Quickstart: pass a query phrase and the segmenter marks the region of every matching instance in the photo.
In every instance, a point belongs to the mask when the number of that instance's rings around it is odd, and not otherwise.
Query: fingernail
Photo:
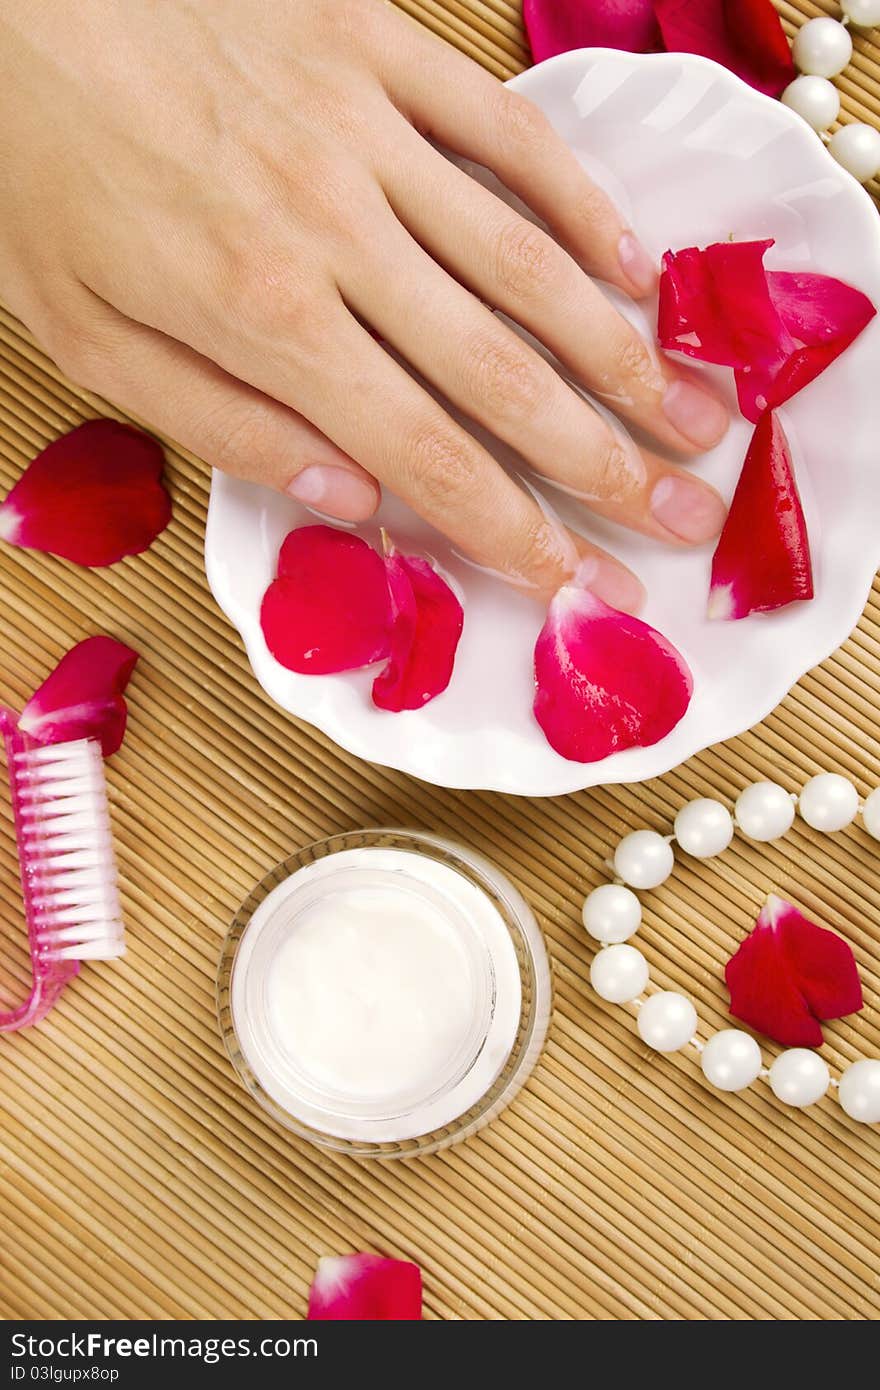
[[[657,269],[654,261],[638,239],[630,230],[621,236],[618,246],[619,261],[625,276],[639,295],[648,294],[654,289],[657,279]]]
[[[310,465],[304,469],[291,481],[286,490],[288,495],[300,502],[341,520],[358,521],[370,517],[377,508],[377,489],[366,479],[347,469],[331,465]]]
[[[667,474],[656,483],[650,496],[650,509],[654,518],[671,533],[682,540],[691,543],[701,543],[714,538],[720,531],[726,515],[726,509],[720,496],[706,484],[679,474]]]
[[[725,433],[729,423],[729,415],[725,406],[718,398],[685,379],[674,380],[667,388],[663,400],[663,409],[668,419],[679,432],[692,443],[701,448],[708,448],[715,445]]]
[[[643,605],[646,595],[645,587],[638,578],[622,564],[607,556],[587,556],[579,565],[576,575],[576,582],[589,589],[614,608],[629,613],[637,613]]]

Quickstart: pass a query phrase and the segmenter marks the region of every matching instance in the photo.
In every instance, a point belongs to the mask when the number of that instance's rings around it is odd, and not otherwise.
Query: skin
[[[288,492],[331,516],[360,521],[373,514],[385,484],[449,537],[469,558],[546,597],[576,569],[608,602],[633,611],[643,599],[641,584],[618,561],[564,532],[445,409],[446,400],[604,516],[675,545],[705,543],[719,532],[725,511],[718,495],[697,477],[621,437],[547,362],[549,353],[656,447],[685,459],[717,443],[728,423],[724,407],[643,342],[593,283],[596,276],[638,298],[655,288],[655,269],[619,212],[592,183],[537,109],[380,0],[35,0],[0,0],[0,294],[72,380],[114,401],[222,470]],[[551,231],[545,232],[448,160],[437,145],[491,169]],[[545,353],[526,344],[489,306],[528,329]]]

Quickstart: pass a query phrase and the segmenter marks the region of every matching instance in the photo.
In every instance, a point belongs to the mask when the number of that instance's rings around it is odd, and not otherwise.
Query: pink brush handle
[[[14,756],[30,747],[26,736],[18,732],[16,715],[0,705],[0,727],[5,741],[15,829],[18,846],[23,901],[28,930],[33,980],[31,992],[23,1003],[10,1011],[0,1012],[0,1032],[11,1031],[36,1023],[49,1012],[67,982],[80,971],[79,960],[56,960],[47,955],[45,945],[40,942],[36,928],[33,902],[36,883],[35,869],[23,853],[22,810],[20,791],[14,771]]]

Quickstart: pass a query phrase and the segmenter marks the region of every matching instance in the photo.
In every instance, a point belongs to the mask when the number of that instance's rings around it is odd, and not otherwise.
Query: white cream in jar
[[[412,849],[374,843],[324,854],[284,877],[256,907],[238,941],[228,992],[232,1026],[244,1061],[263,1091],[286,1116],[321,1135],[379,1145],[414,1139],[449,1127],[487,1095],[509,1059],[521,1026],[523,1003],[522,968],[509,924],[506,901],[495,899],[445,857],[420,852],[415,835]],[[540,1050],[549,1004],[549,979],[539,933],[527,906],[505,878],[495,878],[530,924],[530,948],[539,951],[543,1015],[531,1051]],[[496,875],[491,865],[480,859],[480,872]],[[424,836],[424,845],[446,846]]]

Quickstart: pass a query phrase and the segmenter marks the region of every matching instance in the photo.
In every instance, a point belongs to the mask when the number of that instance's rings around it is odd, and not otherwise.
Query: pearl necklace
[[[840,21],[828,16],[814,18],[801,27],[793,40],[792,53],[795,64],[801,74],[783,92],[781,100],[799,114],[821,137],[836,160],[861,183],[867,182],[880,173],[880,131],[865,123],[848,123],[829,137],[828,129],[838,118],[841,104],[839,92],[830,80],[843,72],[852,58],[853,46],[847,24],[866,29],[880,24],[880,0],[840,0],[844,16]]]
[[[842,830],[861,812],[863,826],[873,838],[880,840],[880,787],[861,806],[855,785],[838,774],[826,773],[813,777],[796,797],[775,783],[763,781],[749,785],[739,796],[733,814],[719,801],[701,797],[685,805],[675,818],[673,836],[644,829],[627,834],[616,847],[611,865],[616,878],[589,893],[583,907],[584,926],[601,947],[592,960],[589,982],[605,1002],[635,1005],[638,1035],[653,1050],[665,1053],[691,1046],[697,1051],[704,1078],[718,1090],[737,1093],[763,1077],[779,1101],[798,1108],[816,1103],[832,1086],[847,1116],[864,1123],[880,1122],[880,1059],[862,1059],[847,1066],[838,1080],[832,1078],[826,1061],[810,1048],[791,1048],[784,1051],[766,1069],[756,1038],[741,1029],[723,1029],[702,1042],[696,1035],[698,1019],[692,1000],[675,991],[658,991],[642,998],[649,981],[649,965],[639,949],[627,943],[641,924],[642,906],[633,889],[650,890],[665,882],[674,868],[673,842],[695,859],[713,859],[729,846],[736,828],[750,840],[765,843],[778,839],[791,828],[797,812],[810,827],[827,834]]]

